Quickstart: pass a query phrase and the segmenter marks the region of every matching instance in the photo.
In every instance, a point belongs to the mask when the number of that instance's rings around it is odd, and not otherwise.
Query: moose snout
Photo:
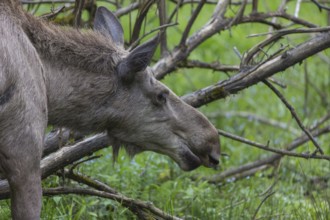
[[[204,156],[200,157],[201,161],[204,166],[212,168],[216,168],[219,164],[220,154],[220,144],[219,137],[216,132],[216,134],[209,136],[209,137],[205,143],[207,147],[206,147],[204,152]],[[213,134],[213,132],[211,133]]]
[[[213,168],[217,168],[219,164],[220,153],[217,152],[219,151],[212,151],[210,152],[205,154],[199,155],[200,162],[201,164],[199,165],[202,165],[206,167]]]
[[[209,154],[207,159],[208,159],[206,166],[213,168],[216,168],[219,164],[220,153],[218,151],[217,149],[217,151],[213,151]]]

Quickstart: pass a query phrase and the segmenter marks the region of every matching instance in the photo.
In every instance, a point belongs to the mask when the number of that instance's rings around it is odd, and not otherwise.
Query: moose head
[[[151,68],[147,67],[156,49],[158,41],[157,37],[143,44],[129,52],[124,52],[125,55],[119,59],[114,72],[118,86],[112,102],[110,103],[111,107],[116,109],[116,113],[111,115],[107,129],[109,135],[118,141],[118,145],[125,145],[128,152],[152,151],[164,154],[170,157],[184,170],[191,170],[201,165],[209,167],[215,167],[219,162],[218,158],[220,153],[219,139],[217,131],[211,123],[199,112],[184,102],[167,87],[155,78]],[[119,48],[124,49],[123,29],[115,16],[104,7],[100,7],[97,11],[94,23],[94,29],[103,35],[109,37]]]

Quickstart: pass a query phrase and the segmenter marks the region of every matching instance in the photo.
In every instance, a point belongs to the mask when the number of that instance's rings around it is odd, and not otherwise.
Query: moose
[[[215,167],[219,164],[220,146],[217,130],[202,114],[184,102],[162,83],[155,79],[152,69],[148,67],[158,43],[157,37],[129,51],[124,48],[123,28],[115,16],[104,7],[99,7],[95,15],[94,30],[80,30],[68,27],[64,28],[35,17],[23,10],[18,0],[1,0],[0,5],[0,170],[8,181],[10,188],[12,218],[30,220],[40,218],[42,196],[40,163],[42,155],[44,135],[47,124],[85,132],[106,132],[114,140],[127,148],[132,152],[152,151],[169,156],[185,171],[193,170],[201,165],[208,167]]]

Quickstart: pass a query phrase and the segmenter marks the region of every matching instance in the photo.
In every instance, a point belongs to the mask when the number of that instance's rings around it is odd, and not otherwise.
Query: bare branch
[[[330,11],[330,7],[325,6],[321,4],[316,0],[311,0],[316,6],[317,4],[317,6],[321,12],[322,10],[323,9]]]
[[[63,11],[65,8],[65,6],[62,6],[56,9],[50,13],[45,14],[40,17],[48,20],[55,18],[59,13],[63,12]]]
[[[254,170],[258,171],[259,170],[255,168],[263,167],[266,165],[273,164],[277,162],[278,160],[282,158],[282,156],[283,155],[277,154],[252,162],[250,162],[238,167],[229,169],[225,171],[218,174],[213,175],[213,176],[201,178],[211,183],[216,183],[224,181],[224,180],[233,176],[240,173],[247,172],[251,175],[256,172],[248,172],[250,171],[254,169]],[[287,146],[286,150],[291,151],[297,148],[310,140],[305,134],[297,138],[289,144]],[[330,133],[330,126],[328,126],[321,129],[312,131],[312,135],[315,137]]]
[[[278,38],[281,37],[285,35],[292,34],[309,33],[319,33],[326,32],[330,31],[330,27],[328,26],[326,27],[311,28],[303,29],[305,28],[289,29],[285,29],[271,32],[255,34],[250,35],[247,37],[257,37],[265,35],[274,34],[282,34],[276,38]]]
[[[110,142],[107,134],[101,133],[88,138],[71,146],[67,146],[63,147],[59,150],[52,154],[42,159],[41,163],[42,179],[47,177],[58,170],[58,169],[63,168],[68,165],[76,161],[85,156],[91,155],[93,153],[99,150],[109,146]]]
[[[252,14],[255,13],[259,12],[258,11],[258,0],[253,0],[252,3]]]
[[[330,156],[322,155],[318,155],[306,153],[303,153],[301,154],[286,150],[279,149],[272,147],[267,146],[269,145],[265,145],[252,141],[249,140],[239,136],[231,134],[222,130],[218,130],[219,135],[226,137],[239,142],[244,143],[251,146],[256,147],[263,150],[268,151],[279,154],[283,156],[289,156],[301,158],[310,159],[322,159],[330,161]]]
[[[314,37],[311,39],[287,51],[281,55],[267,61],[257,66],[249,68],[245,68],[238,73],[227,80],[220,82],[216,84],[197,91],[193,93],[182,96],[183,100],[195,107],[198,107],[205,104],[218,99],[227,97],[228,95],[236,93],[269,77],[278,72],[282,71],[323,50],[330,47],[330,33],[328,32]]]
[[[149,10],[153,4],[154,4],[155,0],[150,0],[152,1],[146,1],[141,5],[140,5],[138,17],[136,19],[133,30],[130,42],[132,43],[133,42],[137,41],[137,40],[139,37],[141,29],[143,22],[147,15]]]
[[[237,71],[239,70],[239,66],[224,65],[217,61],[211,63],[207,63],[196,60],[188,60],[180,63],[178,63],[178,67],[189,68],[197,68],[210,69],[214,71],[221,71],[226,72]]]
[[[185,29],[182,35],[182,37],[180,41],[179,46],[184,47],[185,47],[186,40],[192,27],[203,6],[205,4],[205,0],[201,0],[198,5],[194,12],[193,13],[187,24]]]
[[[68,4],[66,3],[74,4],[75,2],[75,0],[42,0],[38,1],[28,0],[21,0],[19,1],[23,4],[27,4],[31,5],[36,4],[54,4],[58,3],[63,4]]]
[[[155,71],[157,79],[162,79],[166,74],[174,70],[177,63],[183,60],[185,60],[192,51],[203,42],[215,34],[219,32],[229,28],[231,24],[237,25],[241,23],[252,22],[263,20],[274,17],[281,17],[301,25],[314,28],[317,27],[316,25],[304,20],[295,17],[283,12],[273,12],[265,14],[261,13],[258,13],[248,17],[243,17],[238,20],[234,20],[236,23],[232,23],[234,18],[223,19],[222,15],[223,9],[228,5],[228,1],[224,0],[220,0],[217,6],[221,5],[221,8],[216,7],[214,16],[199,30],[195,32],[192,36],[187,39],[186,44],[186,49],[178,48],[174,49],[170,55],[166,56],[158,61],[153,67],[154,73]]]
[[[236,15],[232,20],[229,25],[229,27],[230,27],[239,23],[240,23],[243,17],[245,9],[247,4],[247,0],[243,0],[242,3],[242,4],[239,10],[236,14]]]
[[[217,4],[213,14],[212,17],[213,20],[222,19],[224,18],[224,15],[227,10],[227,8],[230,2],[229,0],[219,0]]]
[[[166,4],[165,0],[162,0],[158,1],[158,6],[159,16],[160,26],[162,26],[166,24],[167,22],[166,14],[167,16],[166,9]],[[161,57],[163,57],[169,53],[167,46],[167,37],[166,32],[165,30],[160,32],[160,43]]]
[[[74,18],[74,24],[73,26],[77,28],[79,28],[81,25],[81,18],[83,7],[84,9],[85,0],[76,0],[75,3],[75,5],[74,12],[73,12],[75,17]]]
[[[310,139],[314,145],[317,149],[317,151],[323,155],[324,153],[322,149],[309,131],[305,128],[295,111],[295,110],[288,102],[285,98],[272,84],[265,80],[263,80],[263,83],[269,87],[285,105],[289,110],[299,126]],[[316,151],[315,153],[317,153]]]
[[[142,36],[137,39],[135,40],[137,41],[132,42],[128,50],[129,50],[137,46],[143,38],[155,32],[160,30],[160,33],[163,33],[165,29],[172,26],[176,26],[178,24],[176,23],[168,23],[170,24],[165,24],[156,28],[153,29],[146,33]]]
[[[114,12],[114,13],[118,18],[131,12],[139,8],[140,6],[140,2],[135,2],[126,7],[121,8]]]
[[[315,123],[310,129],[312,131],[320,127],[321,125],[330,120],[330,112],[324,116]]]
[[[45,138],[45,142],[43,152],[43,157],[44,157],[58,150],[63,146],[68,144],[71,140],[77,141],[82,140],[83,136],[84,137],[81,133],[77,132],[74,132],[68,129],[62,128],[61,127],[62,131],[59,130],[61,129],[56,129],[48,133]]]
[[[217,3],[217,1],[215,0],[214,1],[210,0],[182,0],[181,4],[183,5],[186,4],[198,4],[202,1],[205,1],[206,4],[216,5]],[[176,4],[181,0],[169,0],[172,2]]]
[[[73,180],[78,183],[83,184],[87,186],[91,187],[97,190],[103,191],[114,194],[118,194],[118,192],[117,191],[106,184],[102,182],[91,178],[83,174],[76,171],[74,172],[71,168],[70,170],[66,169],[64,169],[64,177]],[[59,174],[62,175],[62,173]]]
[[[170,220],[181,220],[180,218],[167,214],[163,211],[155,207],[152,203],[134,199],[121,195],[114,194],[102,191],[92,189],[84,188],[75,188],[63,187],[54,188],[48,189],[43,190],[43,196],[47,196],[63,195],[72,194],[94,196],[115,200],[124,206],[128,208],[134,213],[142,219],[150,219],[150,218]]]
[[[274,195],[275,192],[271,192],[267,194],[262,200],[255,211],[255,212],[252,218],[254,220],[256,219],[257,214],[259,211],[262,205],[270,196]]]

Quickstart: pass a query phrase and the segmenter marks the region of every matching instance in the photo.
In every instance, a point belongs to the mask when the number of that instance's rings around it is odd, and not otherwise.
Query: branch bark
[[[189,94],[182,97],[184,101],[195,107],[199,107],[218,99],[224,98],[231,94],[235,94],[242,90],[258,83],[263,80],[296,64],[301,62],[311,56],[330,47],[330,32],[326,32],[318,35],[292,49],[286,51],[280,55],[262,63],[257,66],[242,69],[241,71],[227,80],[222,81],[214,85],[210,86]]]

